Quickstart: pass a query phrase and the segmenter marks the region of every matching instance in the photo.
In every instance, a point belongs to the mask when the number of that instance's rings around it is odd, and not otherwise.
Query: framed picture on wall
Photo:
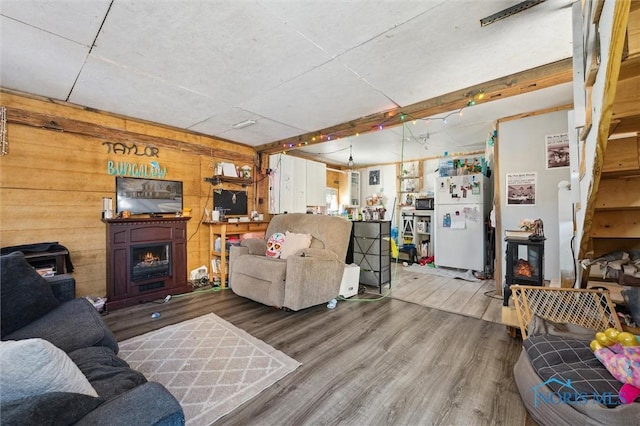
[[[506,173],[506,180],[507,205],[524,205],[531,206],[536,204],[536,190],[537,176],[536,172],[523,172],[521,173]]]
[[[570,154],[568,133],[560,133],[562,134],[545,135],[545,147],[546,169],[569,167],[570,163]]]
[[[377,170],[370,170],[369,173],[369,185],[380,185],[380,178],[381,180],[380,173],[380,169],[375,169]]]

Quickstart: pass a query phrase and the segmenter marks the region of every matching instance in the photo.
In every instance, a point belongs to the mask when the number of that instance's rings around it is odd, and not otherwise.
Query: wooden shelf
[[[216,273],[212,272],[212,276],[220,277],[220,284],[222,288],[226,288],[226,283],[228,276],[228,262],[229,252],[226,247],[226,241],[228,236],[237,236],[245,233],[256,232],[265,232],[270,221],[252,221],[248,222],[218,222],[214,223],[202,222],[209,226],[209,251],[211,260],[220,259],[220,271]],[[220,237],[220,251],[215,250],[215,240]]]
[[[250,178],[235,177],[231,176],[215,175],[211,177],[204,178],[205,181],[210,183],[213,185],[217,185],[223,183],[231,183],[243,186],[244,187],[248,186],[252,184],[252,179]]]

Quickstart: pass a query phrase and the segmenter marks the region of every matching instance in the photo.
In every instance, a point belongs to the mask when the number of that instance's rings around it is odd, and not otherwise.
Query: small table
[[[66,273],[66,268],[65,257],[69,254],[68,250],[58,250],[54,251],[49,251],[25,253],[25,257],[29,264],[30,264],[36,269],[46,266],[54,268],[55,275],[64,274]]]

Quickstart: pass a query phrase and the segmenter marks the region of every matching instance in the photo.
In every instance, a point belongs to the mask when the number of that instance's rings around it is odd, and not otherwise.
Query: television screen
[[[133,214],[152,214],[175,213],[183,210],[183,183],[179,181],[162,180],[116,176],[116,213],[119,214],[123,211],[129,211]]]

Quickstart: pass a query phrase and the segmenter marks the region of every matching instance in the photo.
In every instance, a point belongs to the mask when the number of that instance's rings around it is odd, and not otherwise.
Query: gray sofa
[[[117,357],[118,345],[115,338],[91,303],[83,298],[60,302],[55,296],[48,282],[33,270],[20,251],[0,257],[1,323],[0,362],[2,362],[2,389],[0,415],[3,425],[62,424],[97,425],[184,425],[184,413],[178,401],[160,384],[147,381],[142,374],[130,368],[125,361]],[[23,354],[15,351],[31,348]]]
[[[344,271],[346,255],[350,239],[352,223],[344,218],[330,216],[293,213],[274,216],[269,223],[264,239],[244,239],[239,246],[232,246],[230,250],[229,270],[230,286],[234,293],[267,305],[295,311],[327,302],[338,296]],[[275,233],[307,234],[311,236],[310,246],[294,252],[285,259],[266,256],[268,238]]]

